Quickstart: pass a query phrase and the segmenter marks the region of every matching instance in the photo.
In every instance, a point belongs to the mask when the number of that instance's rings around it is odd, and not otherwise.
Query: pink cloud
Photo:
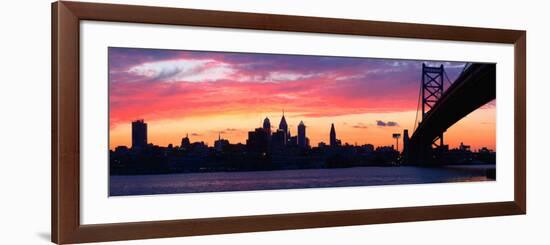
[[[110,119],[111,127],[139,118],[144,118],[148,120],[176,118],[201,115],[205,116],[223,113],[244,113],[252,110],[277,110],[284,109],[289,112],[299,112],[308,117],[333,116],[371,112],[396,112],[416,109],[420,61],[404,61],[398,64],[383,60],[350,58],[253,54],[177,51],[123,50],[113,49],[110,73]]]

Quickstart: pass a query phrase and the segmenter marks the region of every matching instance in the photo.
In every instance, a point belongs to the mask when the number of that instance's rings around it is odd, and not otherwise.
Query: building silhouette
[[[263,122],[263,129],[269,134],[267,135],[271,135],[271,126],[270,121],[268,117],[266,117]]]
[[[286,135],[285,131],[279,129],[273,133],[271,137],[271,145],[276,148],[280,148],[285,146],[286,144]]]
[[[301,122],[300,120],[297,131],[298,131],[297,140],[298,146],[303,147],[303,148],[307,147],[306,132],[306,127],[302,120]]]
[[[471,151],[471,146],[469,145],[462,144],[464,143],[462,141],[459,146],[459,150],[464,151]]]
[[[132,122],[132,149],[142,149],[146,147],[147,145],[147,124],[145,123],[143,119],[141,119]]]
[[[214,142],[214,147],[216,150],[217,151],[221,152],[226,147],[230,145],[229,141],[226,139],[222,139],[221,137],[221,133],[219,133],[218,138],[219,139]]]
[[[288,139],[287,144],[289,146],[297,146],[298,144],[298,137],[296,136],[292,136]]]
[[[306,125],[301,120],[297,127],[297,134],[291,136],[290,129],[283,114],[279,127],[275,132],[271,132],[270,120],[266,117],[261,125],[248,133],[248,137],[245,144],[240,143],[232,144],[226,139],[222,138],[220,132],[212,147],[201,141],[191,142],[188,135],[181,139],[181,147],[170,144],[165,147],[148,142],[147,136],[148,132],[147,125],[142,119],[131,122],[132,128],[132,148],[123,145],[115,147],[109,151],[110,173],[116,175],[182,173],[228,171],[256,171],[298,169],[336,168],[347,167],[378,166],[396,166],[406,164],[411,150],[408,130],[403,130],[403,153],[397,152],[395,145],[375,147],[371,144],[356,144],[343,143],[337,138],[335,124],[331,123],[330,134],[330,143],[319,142],[317,146],[310,146],[310,142],[307,136]],[[470,146],[462,143],[457,148],[449,149],[447,145],[433,149],[435,162],[443,165],[462,164],[496,164],[496,152],[485,147],[473,152]]]
[[[334,122],[330,127],[330,146],[337,146],[341,145],[341,141],[336,138],[336,129],[334,129]]]
[[[181,144],[181,148],[187,148],[191,145],[190,140],[188,136],[188,134],[186,134],[186,135],[183,139],[182,137]]]
[[[248,148],[251,152],[266,153],[268,152],[269,144],[269,138],[268,133],[263,129],[265,128],[257,128],[253,131],[248,132],[248,138],[246,142],[247,150]]]
[[[279,130],[280,130],[284,132],[285,139],[284,140],[286,145],[286,141],[288,141],[290,137],[290,133],[288,129],[288,125],[285,118],[284,114],[284,110],[283,113],[283,114],[279,124]]]

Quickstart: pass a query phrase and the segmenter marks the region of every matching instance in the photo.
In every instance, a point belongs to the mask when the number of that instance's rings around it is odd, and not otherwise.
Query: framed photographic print
[[[61,1],[52,4],[52,240],[58,244],[355,225],[523,214],[526,210],[525,187],[525,31],[309,17],[74,2]]]

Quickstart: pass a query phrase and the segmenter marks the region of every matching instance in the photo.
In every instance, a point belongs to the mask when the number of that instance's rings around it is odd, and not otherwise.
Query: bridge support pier
[[[444,74],[445,72],[444,67],[442,64],[438,67],[429,67],[422,63],[422,121],[424,121],[428,111],[431,110],[443,95],[444,89]],[[443,137],[443,132],[431,143],[435,148],[444,146]]]
[[[418,142],[408,146],[406,158],[403,162],[407,165],[419,165],[428,166],[434,163],[432,144],[432,142]]]

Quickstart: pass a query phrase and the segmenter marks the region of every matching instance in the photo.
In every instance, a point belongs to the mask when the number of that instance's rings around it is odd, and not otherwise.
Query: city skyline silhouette
[[[329,141],[326,126],[334,123],[342,140],[350,144],[395,145],[391,135],[406,129],[413,130],[417,98],[419,67],[425,61],[335,57],[280,55],[121,48],[109,48],[110,68],[110,123],[110,149],[120,145],[129,146],[131,129],[128,122],[140,118],[146,119],[150,125],[150,141],[160,145],[177,144],[183,135],[188,133],[191,138],[199,138],[210,145],[218,138],[218,134],[232,142],[245,142],[249,130],[258,127],[266,116],[273,121],[279,118],[284,107],[291,132],[295,134],[300,120],[308,126],[308,134],[312,145]],[[458,147],[461,142],[468,142],[474,150],[483,147],[495,148],[495,113],[494,102],[473,112],[446,132],[446,140],[450,147]],[[435,65],[444,63],[452,80],[464,67],[462,62],[430,62]]]
[[[359,144],[356,142],[348,142],[336,136],[334,123],[329,123],[331,127],[327,130],[326,141],[312,142],[311,143],[305,132],[303,138],[307,139],[307,146],[310,147],[319,147],[320,144],[331,146],[340,145],[358,146],[365,145],[371,145],[374,147],[388,147],[395,148],[398,152],[400,147],[402,151],[404,147],[404,142],[398,142],[394,144],[382,145],[377,145],[370,143]],[[248,140],[240,141],[233,141],[228,137],[222,136],[227,130],[227,129],[217,132],[218,138],[210,142],[202,140],[201,136],[187,133],[183,136],[181,141],[187,140],[189,143],[194,142],[200,142],[209,147],[215,147],[216,141],[225,140],[230,144],[239,144],[246,145]],[[254,129],[250,129],[246,133],[250,133],[257,129],[262,129],[267,130],[266,125],[268,125],[270,135],[281,129],[281,123],[286,123],[286,118],[283,111],[282,117],[278,129],[277,124],[272,124],[268,116],[264,118],[262,125]],[[290,138],[290,136],[297,137],[295,142],[298,146],[306,143],[300,143],[300,134],[299,136],[300,124],[307,128],[307,125],[301,120],[296,129],[294,136],[289,127],[286,132]],[[130,146],[122,145],[111,147],[114,149],[121,146],[132,147],[135,143],[134,137],[135,123],[143,123],[147,124],[144,119],[138,119],[132,122],[132,142]],[[137,133],[142,139],[142,146],[149,145],[158,145],[153,142],[147,142],[148,134],[146,130],[145,133],[141,132]],[[472,148],[468,144],[468,148],[475,151],[482,150],[489,150],[493,151],[496,149],[485,146],[482,146],[476,149]],[[180,146],[176,143],[169,143],[167,146],[171,145],[175,147]],[[461,141],[458,147],[463,147],[465,142]],[[395,132],[391,137],[395,140]],[[395,123],[390,121],[390,124]],[[400,135],[401,137],[401,133],[396,133]]]

